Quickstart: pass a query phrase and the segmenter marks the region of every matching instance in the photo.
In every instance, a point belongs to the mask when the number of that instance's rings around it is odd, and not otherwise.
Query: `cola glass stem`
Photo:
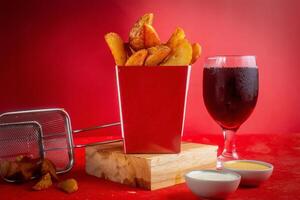
[[[222,169],[223,167],[223,162],[228,160],[232,160],[239,159],[239,157],[236,150],[236,132],[235,130],[231,130],[223,129],[224,143],[224,148],[222,154],[218,157],[217,166],[218,169]]]

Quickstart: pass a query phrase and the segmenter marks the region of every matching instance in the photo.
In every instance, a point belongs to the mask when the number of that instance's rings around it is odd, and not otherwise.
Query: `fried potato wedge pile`
[[[56,173],[56,167],[53,162],[48,159],[37,159],[39,158],[34,159],[26,156],[17,156],[14,161],[2,160],[0,163],[0,177],[4,178],[8,180],[18,182],[18,183],[23,182],[27,182],[35,178],[39,178],[38,182],[31,188],[36,191],[44,190],[52,186],[54,181],[58,182],[57,187],[68,193],[74,192],[78,190],[78,186],[75,179],[70,180],[60,181]]]
[[[24,182],[28,181],[32,179],[32,177],[39,176],[41,166],[41,162],[40,159],[33,159],[29,157],[25,156],[19,156],[17,157],[16,157],[15,161],[10,161],[4,160],[0,162],[0,176],[9,180],[14,180],[18,182]]]
[[[129,32],[129,40],[126,44],[117,33],[110,32],[105,35],[105,40],[114,58],[116,65],[121,66],[183,66],[195,63],[201,55],[202,49],[199,43],[195,43],[191,44],[187,39],[184,30],[178,26],[166,43],[162,43],[158,34],[153,25],[153,21],[154,15],[151,13],[147,13],[138,19]]]

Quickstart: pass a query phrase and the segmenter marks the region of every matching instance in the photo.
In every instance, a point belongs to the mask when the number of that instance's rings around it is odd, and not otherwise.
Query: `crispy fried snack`
[[[183,40],[185,37],[185,33],[183,29],[179,27],[178,26],[172,34],[170,38],[167,43],[167,47],[168,46],[173,50],[171,51],[175,51],[176,46],[177,47],[181,40]]]
[[[191,64],[195,63],[200,56],[201,54],[202,49],[199,43],[196,43],[192,44],[192,51],[193,49]]]
[[[21,170],[20,169],[19,165],[16,161],[12,161],[10,162],[9,163],[9,164],[7,172],[5,176],[3,177],[10,179],[21,180],[22,178]]]
[[[172,51],[170,54],[166,59],[161,65],[162,66],[181,66],[188,65],[191,63],[192,55],[192,47],[190,43],[185,39],[184,39],[180,41],[175,48],[174,47]]]
[[[17,161],[18,165],[21,175],[21,177],[22,181],[26,181],[31,180],[33,176],[37,174],[38,166],[38,165],[40,161],[39,159],[34,159],[24,156],[18,163]]]
[[[8,174],[10,169],[10,161],[3,160],[5,161],[0,161],[0,176],[3,177],[7,177]]]
[[[153,19],[153,15],[152,13],[148,13],[139,18],[139,19],[134,25],[131,29],[129,35],[129,42],[131,47],[136,51],[144,48],[144,24],[147,24],[152,25]]]
[[[51,177],[57,181],[59,180],[59,179],[56,173],[56,168],[54,164],[52,163],[53,162],[47,159],[43,159],[45,160],[42,160],[40,171],[42,175],[44,175],[48,173],[52,176]]]
[[[148,55],[145,61],[145,66],[158,66],[169,54],[171,50],[168,46],[164,45],[160,45],[158,46],[152,47],[148,49]]]
[[[143,50],[140,50],[136,52],[128,58],[128,59],[125,64],[125,66],[142,66],[144,63],[146,56],[147,58],[148,52],[146,49],[141,49]]]
[[[27,181],[31,179],[35,175],[36,175],[38,167],[39,159],[33,159],[29,157],[24,156],[22,157],[17,157],[15,161],[2,161],[0,164],[0,175],[3,177],[11,180],[15,180],[19,182]]]
[[[19,181],[26,181],[30,180],[34,177],[41,177],[39,181],[31,189],[38,191],[46,189],[53,185],[52,178],[58,180],[56,173],[56,168],[54,164],[50,160],[46,159],[33,159],[29,157],[25,156],[19,156],[13,161],[0,161],[0,176],[6,178],[13,180]],[[58,187],[69,194],[78,190],[78,185],[75,179],[69,179],[58,183]]]
[[[105,40],[109,47],[114,58],[116,64],[121,66],[125,64],[127,57],[127,55],[125,49],[124,43],[122,39],[117,33],[112,33],[112,32],[105,35]]]
[[[38,191],[46,189],[50,187],[51,185],[52,187],[52,182],[50,173],[46,173],[32,188],[34,190]]]
[[[115,60],[116,64],[120,66],[144,66],[155,66],[159,65],[164,66],[174,66],[187,65],[195,63],[200,56],[202,51],[201,47],[197,42],[191,45],[186,38],[183,28],[177,27],[165,45],[163,45],[156,31],[152,25],[154,17],[152,13],[147,13],[138,19],[138,20],[131,29],[129,35],[129,42],[124,44],[121,38],[115,33],[109,33],[105,35],[106,41],[110,48]]]
[[[148,48],[156,46],[161,44],[160,38],[159,37],[156,31],[153,26],[148,24],[144,24],[144,44],[145,48]]]
[[[59,183],[58,184],[58,188],[59,188],[65,192],[70,193],[76,192],[78,189],[78,185],[76,180],[74,179],[68,179]]]
[[[56,168],[55,166],[50,160],[46,159],[40,160],[42,159],[33,159],[29,157],[25,156],[21,156],[23,157],[17,157],[15,161],[2,161],[0,164],[0,175],[5,178],[12,180],[21,181],[21,182],[30,180],[34,177],[40,177],[48,173],[56,180],[58,180],[58,178],[56,174]]]
[[[23,161],[21,160],[26,156],[22,155],[20,155],[16,157],[15,160],[17,162]],[[27,158],[31,159],[28,157],[27,157]]]

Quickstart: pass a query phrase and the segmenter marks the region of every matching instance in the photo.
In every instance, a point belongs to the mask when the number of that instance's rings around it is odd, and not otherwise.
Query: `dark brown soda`
[[[204,102],[207,109],[210,114],[213,118],[222,128],[232,130],[237,130],[244,121],[249,117],[253,110],[256,104],[258,95],[258,68],[242,67],[211,67],[209,68],[204,68],[203,77],[203,92]]]

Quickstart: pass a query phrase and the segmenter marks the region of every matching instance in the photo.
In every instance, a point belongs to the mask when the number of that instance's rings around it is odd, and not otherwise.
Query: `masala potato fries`
[[[144,44],[145,48],[150,48],[154,46],[160,45],[161,43],[160,39],[156,31],[153,26],[146,24],[144,24]]]
[[[193,49],[191,64],[195,63],[200,56],[201,54],[202,49],[200,45],[201,44],[195,43],[193,44],[192,45],[192,51]]]
[[[124,65],[127,59],[127,55],[125,49],[124,43],[121,37],[116,33],[115,33],[112,32],[105,35],[105,40],[109,47],[116,63],[118,65]]]
[[[46,189],[52,186],[53,183],[52,182],[50,173],[46,173],[46,174],[42,176],[42,178],[31,188],[34,190],[38,191]]]
[[[185,33],[183,29],[179,27],[178,26],[172,34],[170,38],[167,42],[167,45],[173,50],[175,50],[181,40],[185,39]]]
[[[160,65],[163,66],[171,66],[182,65],[182,66],[190,64],[192,59],[192,47],[188,40],[186,39],[185,39],[178,41],[178,44],[172,50],[172,51],[166,60]]]
[[[64,181],[62,181],[58,184],[58,188],[67,193],[72,193],[77,191],[78,189],[78,184],[76,180],[74,179],[68,179]]]
[[[146,57],[148,53],[149,52],[145,49],[141,49],[143,50],[140,50],[131,55],[128,59],[125,64],[125,66],[142,66],[144,63]]]
[[[145,24],[152,25],[153,19],[153,13],[147,13],[138,19],[138,20],[131,29],[129,35],[129,42],[131,47],[135,50],[139,50],[144,48],[144,26]]]
[[[177,27],[169,39],[166,43],[162,43],[158,34],[152,24],[154,16],[152,13],[146,13],[134,24],[129,33],[129,40],[126,44],[117,33],[109,33],[105,35],[105,40],[109,47],[114,58],[116,65],[121,66],[183,66],[195,63],[202,53],[202,49],[199,43],[195,43],[191,44],[186,38],[183,28]]]
[[[148,48],[148,55],[145,61],[144,65],[147,66],[156,66],[160,64],[169,54],[171,50],[168,46],[164,45],[159,45],[154,47]]]
[[[24,155],[20,155],[13,160],[0,160],[0,177],[17,183],[28,182],[35,178],[39,178],[39,180],[32,186],[32,190],[39,191],[47,189],[55,185],[53,181],[58,182],[57,187],[62,190],[68,193],[74,192],[78,190],[78,185],[76,179],[69,179],[62,181],[60,181],[56,173],[56,167],[54,163],[50,160],[45,158],[32,158]]]

